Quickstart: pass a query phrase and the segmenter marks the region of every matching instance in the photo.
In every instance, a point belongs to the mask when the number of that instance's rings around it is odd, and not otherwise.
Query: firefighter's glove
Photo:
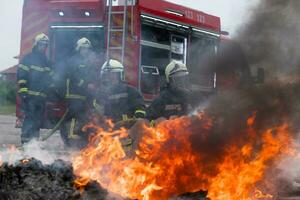
[[[93,101],[93,108],[96,113],[96,114],[100,115],[104,115],[104,107],[100,104],[98,104],[96,99],[94,100]]]
[[[156,121],[155,120],[151,120],[149,125],[151,126],[149,127],[155,127],[156,123]]]
[[[146,111],[142,110],[136,110],[134,116],[136,119],[141,119],[146,118]]]

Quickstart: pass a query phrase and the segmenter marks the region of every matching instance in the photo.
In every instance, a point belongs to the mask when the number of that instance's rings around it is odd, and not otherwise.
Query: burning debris
[[[75,178],[71,164],[60,160],[55,161],[52,165],[43,165],[40,161],[33,159],[24,159],[13,165],[3,164],[0,169],[0,199],[3,200],[48,200],[52,199],[59,200],[104,200],[107,195],[107,191],[103,189],[96,183],[87,183],[82,193],[74,185]]]
[[[274,104],[268,104],[273,100],[283,103],[282,98],[275,95],[263,96],[264,101],[255,102],[256,95],[251,96],[248,92],[240,96],[241,104],[223,109],[214,110],[222,98],[216,96],[218,100],[211,105],[205,113],[200,113],[194,116],[188,116],[157,122],[155,128],[146,123],[141,122],[131,129],[107,130],[97,127],[97,131],[90,144],[73,159],[74,170],[76,175],[94,180],[110,191],[132,199],[155,200],[162,200],[183,194],[182,199],[206,199],[205,195],[198,197],[196,191],[208,190],[208,197],[212,199],[228,199],[232,200],[257,199],[271,199],[276,197],[278,193],[276,186],[276,178],[269,178],[269,174],[284,157],[297,155],[297,153],[289,123],[283,114],[268,116],[265,112],[275,108],[274,113],[280,113],[284,107],[278,107]],[[130,135],[133,141],[132,150],[136,156],[127,157],[120,141]],[[246,100],[256,103],[254,105],[245,104]]]

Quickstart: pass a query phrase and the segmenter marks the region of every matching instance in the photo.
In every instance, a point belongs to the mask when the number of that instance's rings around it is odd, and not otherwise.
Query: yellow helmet
[[[47,35],[43,33],[39,34],[35,37],[34,42],[33,48],[34,47],[39,43],[49,44],[49,39]]]
[[[120,80],[124,80],[124,67],[122,63],[117,60],[111,59],[108,60],[110,61],[106,61],[103,65],[101,69],[101,79],[104,80],[104,78],[107,79],[113,75],[111,74],[118,74],[118,78],[119,76]]]
[[[92,46],[91,42],[86,38],[84,37],[80,39],[77,41],[76,47],[76,51],[77,51],[81,50],[79,49],[83,47],[87,48],[91,48]]]
[[[188,70],[185,64],[181,62],[173,60],[167,65],[167,66],[165,70],[166,80],[168,84],[170,81],[170,77],[176,73],[181,72],[186,72],[184,73],[188,74]]]
[[[123,64],[117,60],[111,59],[110,60],[105,62],[102,67],[101,70],[102,71],[120,72],[123,72],[124,68]]]

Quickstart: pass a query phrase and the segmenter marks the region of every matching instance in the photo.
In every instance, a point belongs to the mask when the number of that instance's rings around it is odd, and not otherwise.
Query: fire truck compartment
[[[88,38],[91,42],[93,46],[93,51],[99,55],[104,51],[105,38],[105,34],[104,30],[103,25],[99,24],[53,24],[50,31],[51,41],[51,56],[53,63],[57,64],[65,60],[71,56],[75,53],[75,49],[76,43],[80,38],[84,37]]]
[[[150,17],[146,15],[142,15],[141,36],[141,73],[140,80],[142,92],[148,94],[158,93],[160,88],[166,87],[165,68],[171,60],[176,60],[187,64],[190,74],[191,89],[196,92],[207,92],[211,93],[216,87],[216,58],[219,40],[219,35],[212,32],[197,29],[158,18]],[[156,74],[147,73],[146,76],[143,71],[144,66],[156,66],[159,72],[159,79]],[[153,86],[158,87],[154,91]]]

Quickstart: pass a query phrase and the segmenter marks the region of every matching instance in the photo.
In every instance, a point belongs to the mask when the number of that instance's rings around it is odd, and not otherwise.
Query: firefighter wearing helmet
[[[149,119],[156,119],[161,117],[168,118],[172,116],[179,116],[187,114],[189,107],[188,99],[190,94],[189,87],[188,69],[182,62],[176,61],[171,61],[171,63],[166,67],[165,71],[167,86],[162,92],[161,90],[160,96],[152,102],[148,109]]]
[[[93,99],[93,91],[95,87],[95,83],[96,79],[97,69],[93,62],[92,55],[93,57],[92,45],[90,41],[86,38],[82,38],[77,41],[75,49],[75,53],[67,62],[67,68],[65,86],[65,98],[67,103],[68,109],[68,113],[66,117],[65,121],[61,128],[61,135],[63,140],[67,146],[71,145],[75,145],[76,141],[82,139],[79,137],[82,127],[88,119],[86,114],[87,106]]]
[[[101,85],[100,92],[98,92],[96,100],[94,102],[94,107],[99,110],[100,106],[102,108],[99,114],[111,119],[115,122],[124,121],[134,118],[145,118],[146,116],[145,107],[143,99],[141,95],[138,90],[130,86],[124,82],[124,67],[120,62],[116,60],[111,59],[104,63],[102,67],[100,77],[101,81]]]
[[[47,94],[49,90],[49,85],[53,84],[52,83],[52,71],[49,60],[46,56],[46,52],[49,42],[49,38],[43,33],[35,36],[32,52],[28,54],[21,60],[17,70],[17,80],[19,88],[18,94],[21,101],[21,107],[23,111],[25,116],[24,121],[22,128],[21,140],[22,144],[29,142],[32,138],[39,138],[39,133],[42,123],[43,116],[45,108]]]

